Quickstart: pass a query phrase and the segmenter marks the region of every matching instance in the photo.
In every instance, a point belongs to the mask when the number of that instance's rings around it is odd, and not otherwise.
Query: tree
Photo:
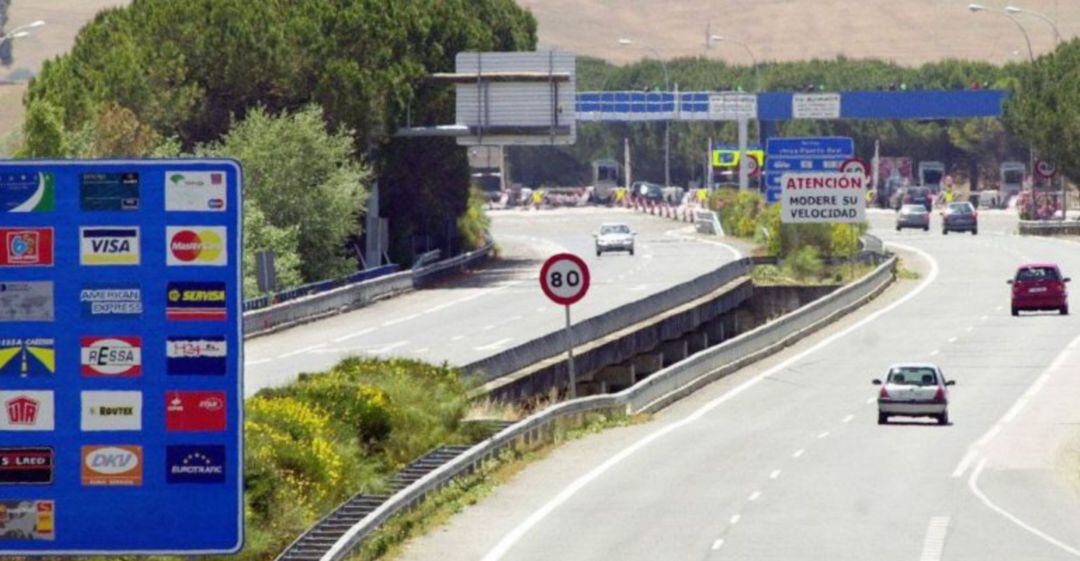
[[[273,115],[262,109],[251,110],[244,120],[236,122],[221,141],[199,149],[204,155],[235,158],[241,162],[245,178],[245,212],[257,208],[264,216],[265,224],[286,232],[295,228],[300,273],[307,282],[341,276],[356,269],[356,261],[346,247],[346,239],[356,231],[357,217],[363,210],[366,193],[364,186],[370,177],[369,169],[353,160],[352,135],[347,131],[327,132],[321,109],[317,106],[309,106],[296,113]],[[256,248],[247,246],[249,255]]]
[[[1007,123],[1033,144],[1040,157],[1055,162],[1065,176],[1075,179],[1080,178],[1080,113],[1080,39],[1074,39],[1061,45],[1054,51],[1037,59],[1033,65],[1026,66],[1019,72],[1015,83],[1015,95],[1011,96],[1006,106]]]

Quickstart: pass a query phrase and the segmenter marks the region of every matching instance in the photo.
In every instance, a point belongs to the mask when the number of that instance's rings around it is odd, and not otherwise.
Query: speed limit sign
[[[542,266],[540,276],[541,287],[545,295],[557,304],[568,306],[575,303],[585,296],[590,284],[590,277],[588,267],[582,259],[573,254],[564,253],[551,256]]]
[[[1051,179],[1057,174],[1057,166],[1052,162],[1045,160],[1036,160],[1035,165],[1035,170],[1036,174],[1045,179]]]

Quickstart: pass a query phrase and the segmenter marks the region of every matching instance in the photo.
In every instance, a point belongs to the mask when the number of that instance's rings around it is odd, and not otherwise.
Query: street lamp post
[[[738,123],[739,145],[740,156],[739,163],[739,189],[747,189],[749,183],[747,161],[748,156],[746,142],[748,124],[746,119],[739,119]],[[717,42],[729,42],[741,46],[750,57],[754,73],[754,83],[753,91],[755,95],[760,92],[762,86],[759,67],[756,57],[747,43],[719,35],[710,35],[708,39],[710,43]],[[757,129],[757,143],[761,144],[761,128],[760,123]]]
[[[751,59],[755,77],[755,86],[754,91],[757,92],[761,91],[762,84],[760,78],[760,71],[756,57],[747,43],[727,37],[718,35],[712,35],[708,38],[710,43],[717,42],[726,42],[733,43],[742,47]]]
[[[40,27],[47,23],[43,20],[37,20],[25,25],[17,27],[6,33],[0,33],[0,47],[7,41],[26,37],[30,35],[29,30]]]
[[[670,118],[665,121],[664,146],[664,161],[665,187],[671,186],[670,173]],[[665,90],[670,93],[671,88],[670,76],[667,62],[656,48],[646,45],[638,45],[642,48],[648,51],[652,54],[660,61],[664,73],[665,83]],[[634,41],[628,38],[619,38],[618,44],[625,46],[636,45]]]
[[[1058,28],[1055,20],[1042,13],[1020,8],[1015,6],[1006,6],[1004,9],[1005,12],[1012,15],[1019,14],[1027,14],[1042,20],[1048,24],[1053,30],[1055,37],[1055,45],[1061,42],[1062,37]]]

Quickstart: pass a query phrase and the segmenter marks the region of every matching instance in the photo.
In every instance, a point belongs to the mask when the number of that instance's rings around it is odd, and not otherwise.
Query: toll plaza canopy
[[[669,120],[704,121],[735,120],[742,117],[764,121],[779,121],[802,118],[823,119],[952,119],[983,117],[1000,117],[1006,94],[1005,90],[927,90],[923,91],[869,91],[800,93],[782,92],[743,93],[739,92],[645,92],[636,91],[580,92],[576,94],[576,118],[580,122],[664,121]]]

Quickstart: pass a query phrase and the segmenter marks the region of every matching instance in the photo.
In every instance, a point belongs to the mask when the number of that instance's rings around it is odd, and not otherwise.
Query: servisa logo
[[[167,265],[174,266],[189,266],[196,265],[223,266],[227,265],[226,235],[226,227],[176,226],[168,226],[165,234],[168,241]]]

